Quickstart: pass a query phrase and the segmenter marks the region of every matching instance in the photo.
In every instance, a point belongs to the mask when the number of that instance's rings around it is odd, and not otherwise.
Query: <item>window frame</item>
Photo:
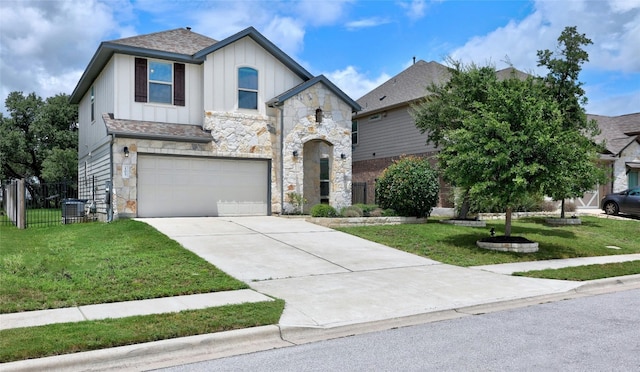
[[[352,120],[351,137],[352,145],[358,145],[359,142],[358,141],[359,125],[358,120]],[[354,124],[355,126],[355,132],[354,129]],[[354,139],[354,134],[355,136],[355,142]]]
[[[174,77],[175,73],[174,68],[174,63],[167,61],[149,59],[147,69],[147,103],[174,105]],[[164,86],[168,86],[170,90],[169,95],[169,102],[163,101],[152,100],[152,84],[160,85]],[[152,79],[152,66],[155,64],[168,66],[170,71],[170,77],[166,80],[162,80]]]
[[[238,93],[237,95],[238,99],[237,104],[238,109],[249,110],[258,110],[259,83],[259,70],[250,66],[239,66],[237,69],[237,89]],[[255,89],[251,87],[244,86],[241,80],[241,71],[251,71],[255,72]],[[254,101],[251,107],[246,107],[240,104],[246,101],[241,98],[241,94],[251,93],[252,97],[255,97]]]

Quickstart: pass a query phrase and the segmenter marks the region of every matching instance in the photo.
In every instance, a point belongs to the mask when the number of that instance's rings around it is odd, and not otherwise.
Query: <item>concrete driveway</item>
[[[286,300],[286,307],[280,322],[282,332],[289,332],[287,340],[295,339],[296,330],[305,329],[304,337],[309,338],[309,327],[324,331],[330,329],[345,329],[385,322],[386,326],[395,320],[402,324],[433,314],[443,317],[461,316],[457,310],[474,306],[567,292],[578,287],[580,283],[508,276],[479,270],[448,265],[407,253],[295,218],[265,217],[245,217],[219,218],[183,218],[141,219],[185,247],[232,276],[248,283],[255,291]]]

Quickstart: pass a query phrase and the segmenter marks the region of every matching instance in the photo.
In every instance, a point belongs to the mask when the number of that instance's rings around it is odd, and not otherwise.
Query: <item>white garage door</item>
[[[138,186],[138,217],[178,217],[268,215],[268,200],[269,166],[266,160],[215,159],[203,158],[149,155],[139,155],[137,164]]]

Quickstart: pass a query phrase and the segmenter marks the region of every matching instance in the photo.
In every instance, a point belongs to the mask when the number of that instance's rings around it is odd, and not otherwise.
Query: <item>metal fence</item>
[[[0,198],[2,199],[2,212],[0,212],[0,225],[12,224],[20,228],[39,226],[48,226],[87,221],[95,201],[87,199],[78,199],[78,195],[93,195],[94,186],[94,178],[79,182],[41,183],[25,180],[14,180],[2,183]]]

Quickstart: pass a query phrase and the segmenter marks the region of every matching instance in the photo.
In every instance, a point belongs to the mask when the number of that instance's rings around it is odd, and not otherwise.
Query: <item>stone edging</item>
[[[410,224],[418,224],[427,222],[426,218],[406,217],[399,217],[396,216],[392,217],[357,217],[335,218],[309,217],[305,221],[327,227],[338,227],[361,226],[387,225]]]
[[[554,226],[576,225],[581,225],[581,220],[578,218],[548,218],[544,220],[546,224]]]
[[[445,224],[449,224],[458,226],[479,227],[486,227],[486,221],[482,220],[460,220],[450,219],[448,220],[441,220],[438,222]]]
[[[528,253],[538,252],[538,242],[524,243],[498,243],[477,241],[476,244],[478,247],[491,250],[507,252]]]

